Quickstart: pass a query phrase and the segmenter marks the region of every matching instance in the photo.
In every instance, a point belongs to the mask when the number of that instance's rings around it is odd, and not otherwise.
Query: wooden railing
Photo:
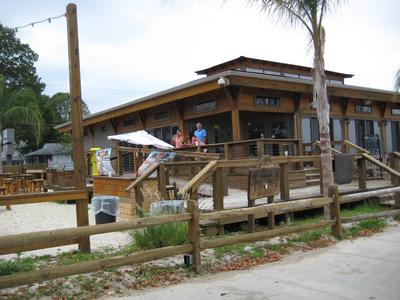
[[[128,255],[112,257],[64,266],[14,274],[0,277],[0,288],[6,288],[69,276],[101,270],[112,267],[116,267],[150,261],[180,254],[193,253],[193,267],[195,272],[201,272],[201,250],[243,242],[262,240],[285,234],[294,233],[327,226],[331,226],[332,234],[337,238],[341,238],[341,222],[338,191],[336,186],[330,189],[330,198],[304,199],[296,204],[290,203],[268,204],[256,207],[213,213],[200,214],[197,201],[187,200],[188,213],[177,215],[168,215],[144,218],[131,221],[109,224],[97,225],[24,234],[4,236],[0,238],[0,250],[5,251],[10,248],[19,249],[27,248],[33,243],[48,243],[74,239],[85,236],[130,229],[142,228],[175,222],[189,222],[189,244],[161,248],[138,252]],[[309,224],[279,228],[271,230],[265,230],[257,232],[208,240],[201,239],[200,226],[200,221],[225,217],[233,214],[243,216],[255,213],[261,210],[276,213],[290,211],[295,207],[300,208],[318,207],[326,204],[330,205],[332,219]]]
[[[80,239],[92,235],[127,230],[143,228],[176,222],[188,222],[189,244],[159,248],[121,256],[116,256],[63,266],[13,274],[0,277],[0,289],[13,287],[57,278],[102,270],[109,268],[146,262],[164,258],[171,256],[191,253],[193,257],[193,268],[195,272],[201,272],[201,251],[206,249],[253,241],[262,240],[284,235],[330,226],[332,235],[338,239],[342,238],[342,222],[352,222],[361,220],[400,215],[400,209],[342,219],[340,212],[340,203],[345,203],[351,199],[366,199],[373,196],[399,191],[400,187],[382,189],[373,193],[360,193],[352,195],[339,196],[338,186],[330,186],[328,197],[303,199],[287,202],[274,203],[251,207],[205,213],[200,213],[197,201],[193,200],[187,200],[187,213],[141,218],[130,221],[45,231],[4,236],[0,237],[0,253],[15,253],[32,249],[34,245],[40,244],[50,248],[52,244],[63,244],[67,241]],[[272,215],[322,207],[329,205],[330,219],[294,226],[280,226],[272,229],[260,228],[260,231],[210,239],[201,238],[200,221],[225,219],[232,217],[245,217],[249,215],[262,214]],[[76,191],[76,199],[80,198],[85,192]],[[65,196],[72,192],[60,192],[57,194]],[[48,200],[56,201],[54,197]]]
[[[37,203],[76,200],[76,209],[77,227],[89,225],[88,214],[88,192],[85,190],[75,190],[73,191],[66,191],[46,193],[32,193],[9,195],[0,195],[0,205],[16,205]],[[78,244],[81,251],[86,252],[90,252],[90,241],[88,235],[83,235],[78,238],[74,237],[69,239],[57,240],[52,240],[51,237],[48,241],[44,242],[34,239],[29,243],[17,248],[13,247],[2,247],[4,243],[7,239],[0,240],[0,254],[14,253],[22,251],[26,251],[73,244]]]

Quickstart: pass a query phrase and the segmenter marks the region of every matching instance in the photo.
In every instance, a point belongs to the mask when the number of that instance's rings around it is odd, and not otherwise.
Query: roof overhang
[[[221,87],[217,82],[220,77],[224,77],[229,79],[229,85],[238,86],[243,86],[301,93],[312,94],[313,84],[312,80],[299,79],[245,72],[241,71],[230,70],[199,79],[129,102],[122,105],[89,115],[83,119],[83,126],[87,126],[131,113],[180,100],[197,95],[220,89]],[[327,83],[328,95],[347,98],[354,98],[387,102],[393,102],[400,103],[400,98],[395,96],[397,94],[391,91],[348,85]],[[69,132],[71,129],[70,122],[54,127],[61,132]]]

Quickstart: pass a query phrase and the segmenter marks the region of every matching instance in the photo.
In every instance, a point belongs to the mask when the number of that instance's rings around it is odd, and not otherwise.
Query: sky
[[[93,113],[199,78],[194,72],[243,55],[256,58],[307,66],[312,66],[313,51],[309,49],[306,31],[300,26],[294,27],[276,20],[245,0],[77,0],[82,88],[83,98]],[[354,78],[345,80],[347,84],[389,90],[393,89],[395,72],[400,68],[400,0],[348,0],[333,14],[328,15],[324,24],[326,31],[325,65],[327,70],[353,74]],[[66,21],[65,17],[19,30],[16,36],[40,55],[36,65],[38,74],[46,85],[45,94],[52,95],[56,93],[69,91]],[[63,14],[69,1],[57,0],[0,0],[0,23],[11,28]]]

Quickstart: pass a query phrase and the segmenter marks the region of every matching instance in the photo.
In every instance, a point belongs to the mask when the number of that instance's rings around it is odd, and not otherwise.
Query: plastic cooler
[[[116,222],[116,217],[118,213],[119,203],[119,197],[113,196],[96,196],[92,198],[92,207],[94,211],[96,224],[102,224]]]

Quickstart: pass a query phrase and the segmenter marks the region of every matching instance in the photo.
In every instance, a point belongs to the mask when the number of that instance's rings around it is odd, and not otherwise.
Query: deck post
[[[221,168],[218,168],[214,171],[213,176],[213,209],[218,211],[219,210],[223,210],[224,208],[224,204],[223,199],[224,201],[223,185],[224,187],[223,178],[223,172]],[[224,226],[218,225],[218,233],[223,235],[224,231]]]
[[[143,186],[143,182],[141,181],[136,185],[134,189],[135,191],[136,212],[139,217],[144,217],[144,205],[143,207],[144,202],[144,198],[142,190]]]
[[[358,185],[360,190],[364,190],[367,188],[366,179],[367,176],[366,171],[366,160],[363,158],[357,160],[358,174]]]
[[[194,271],[197,273],[201,272],[201,262],[200,239],[200,232],[199,215],[198,202],[193,200],[188,200],[187,202],[187,206],[188,210],[192,215],[192,219],[189,223],[189,240],[192,245],[193,249],[192,253],[193,257],[193,263]]]
[[[335,238],[340,239],[342,238],[342,231],[341,218],[340,203],[340,199],[338,187],[337,185],[333,185],[335,186],[330,186],[328,189],[328,195],[333,198],[333,202],[329,205],[330,211],[330,217],[331,219],[336,221],[334,225],[332,225],[331,230],[332,234]]]
[[[160,195],[160,199],[162,200],[166,200],[168,198],[167,196],[166,183],[167,185],[166,170],[165,165],[161,163],[158,168],[158,174],[157,178],[158,182],[158,191]]]
[[[275,227],[274,213],[273,212],[269,212],[268,215],[268,229],[274,229]],[[267,199],[267,203],[269,204],[274,202],[274,196],[269,196]]]
[[[77,8],[75,4],[69,3],[66,8],[67,21],[68,43],[69,68],[70,80],[71,114],[72,137],[73,145],[74,177],[74,181],[75,189],[86,189],[86,157],[84,149],[83,134],[82,111],[81,82],[80,73],[79,50],[78,35],[77,12]],[[77,226],[85,226],[89,225],[88,214],[88,198],[86,198],[76,202],[76,206]],[[79,238],[79,249],[83,252],[90,253],[90,240],[89,236]]]

